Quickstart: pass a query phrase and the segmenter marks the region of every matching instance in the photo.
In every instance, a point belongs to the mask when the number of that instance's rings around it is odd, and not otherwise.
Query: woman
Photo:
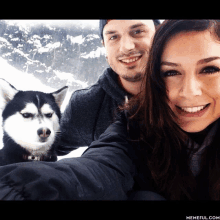
[[[220,163],[220,129],[219,125],[220,107],[220,22],[213,20],[172,20],[170,21],[165,21],[156,33],[150,53],[149,59],[143,92],[126,106],[128,110],[136,109],[130,117],[131,121],[139,121],[140,131],[139,137],[141,148],[140,150],[142,158],[140,166],[140,172],[142,175],[149,176],[149,171],[152,178],[152,184],[155,190],[167,199],[171,199],[180,200],[184,199],[195,200],[220,200],[220,175],[219,171]]]

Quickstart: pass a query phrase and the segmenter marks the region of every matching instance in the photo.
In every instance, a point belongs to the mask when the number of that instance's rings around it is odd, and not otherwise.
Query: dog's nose
[[[46,138],[50,136],[51,132],[50,129],[46,128],[41,128],[37,130],[37,134],[42,138]]]

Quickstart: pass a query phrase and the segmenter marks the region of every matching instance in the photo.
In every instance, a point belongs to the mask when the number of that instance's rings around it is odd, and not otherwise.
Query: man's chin
[[[124,75],[120,77],[127,81],[130,82],[138,82],[142,81],[143,78],[143,74],[139,73],[135,74],[134,76]]]

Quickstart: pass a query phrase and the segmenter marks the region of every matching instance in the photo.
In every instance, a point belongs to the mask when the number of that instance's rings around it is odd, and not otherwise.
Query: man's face
[[[153,20],[109,20],[103,29],[104,45],[106,49],[107,57],[108,62],[112,69],[122,78],[127,81],[132,82],[137,82],[141,81],[145,72],[151,42],[155,32],[155,28]]]

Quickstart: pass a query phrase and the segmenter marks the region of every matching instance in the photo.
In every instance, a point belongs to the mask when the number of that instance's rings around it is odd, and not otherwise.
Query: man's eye
[[[25,118],[32,118],[34,115],[30,113],[21,113],[21,115]]]
[[[117,39],[117,35],[113,35],[115,36],[111,36],[110,39],[111,40]]]
[[[139,34],[143,32],[142,30],[138,30],[134,31],[134,34]]]

